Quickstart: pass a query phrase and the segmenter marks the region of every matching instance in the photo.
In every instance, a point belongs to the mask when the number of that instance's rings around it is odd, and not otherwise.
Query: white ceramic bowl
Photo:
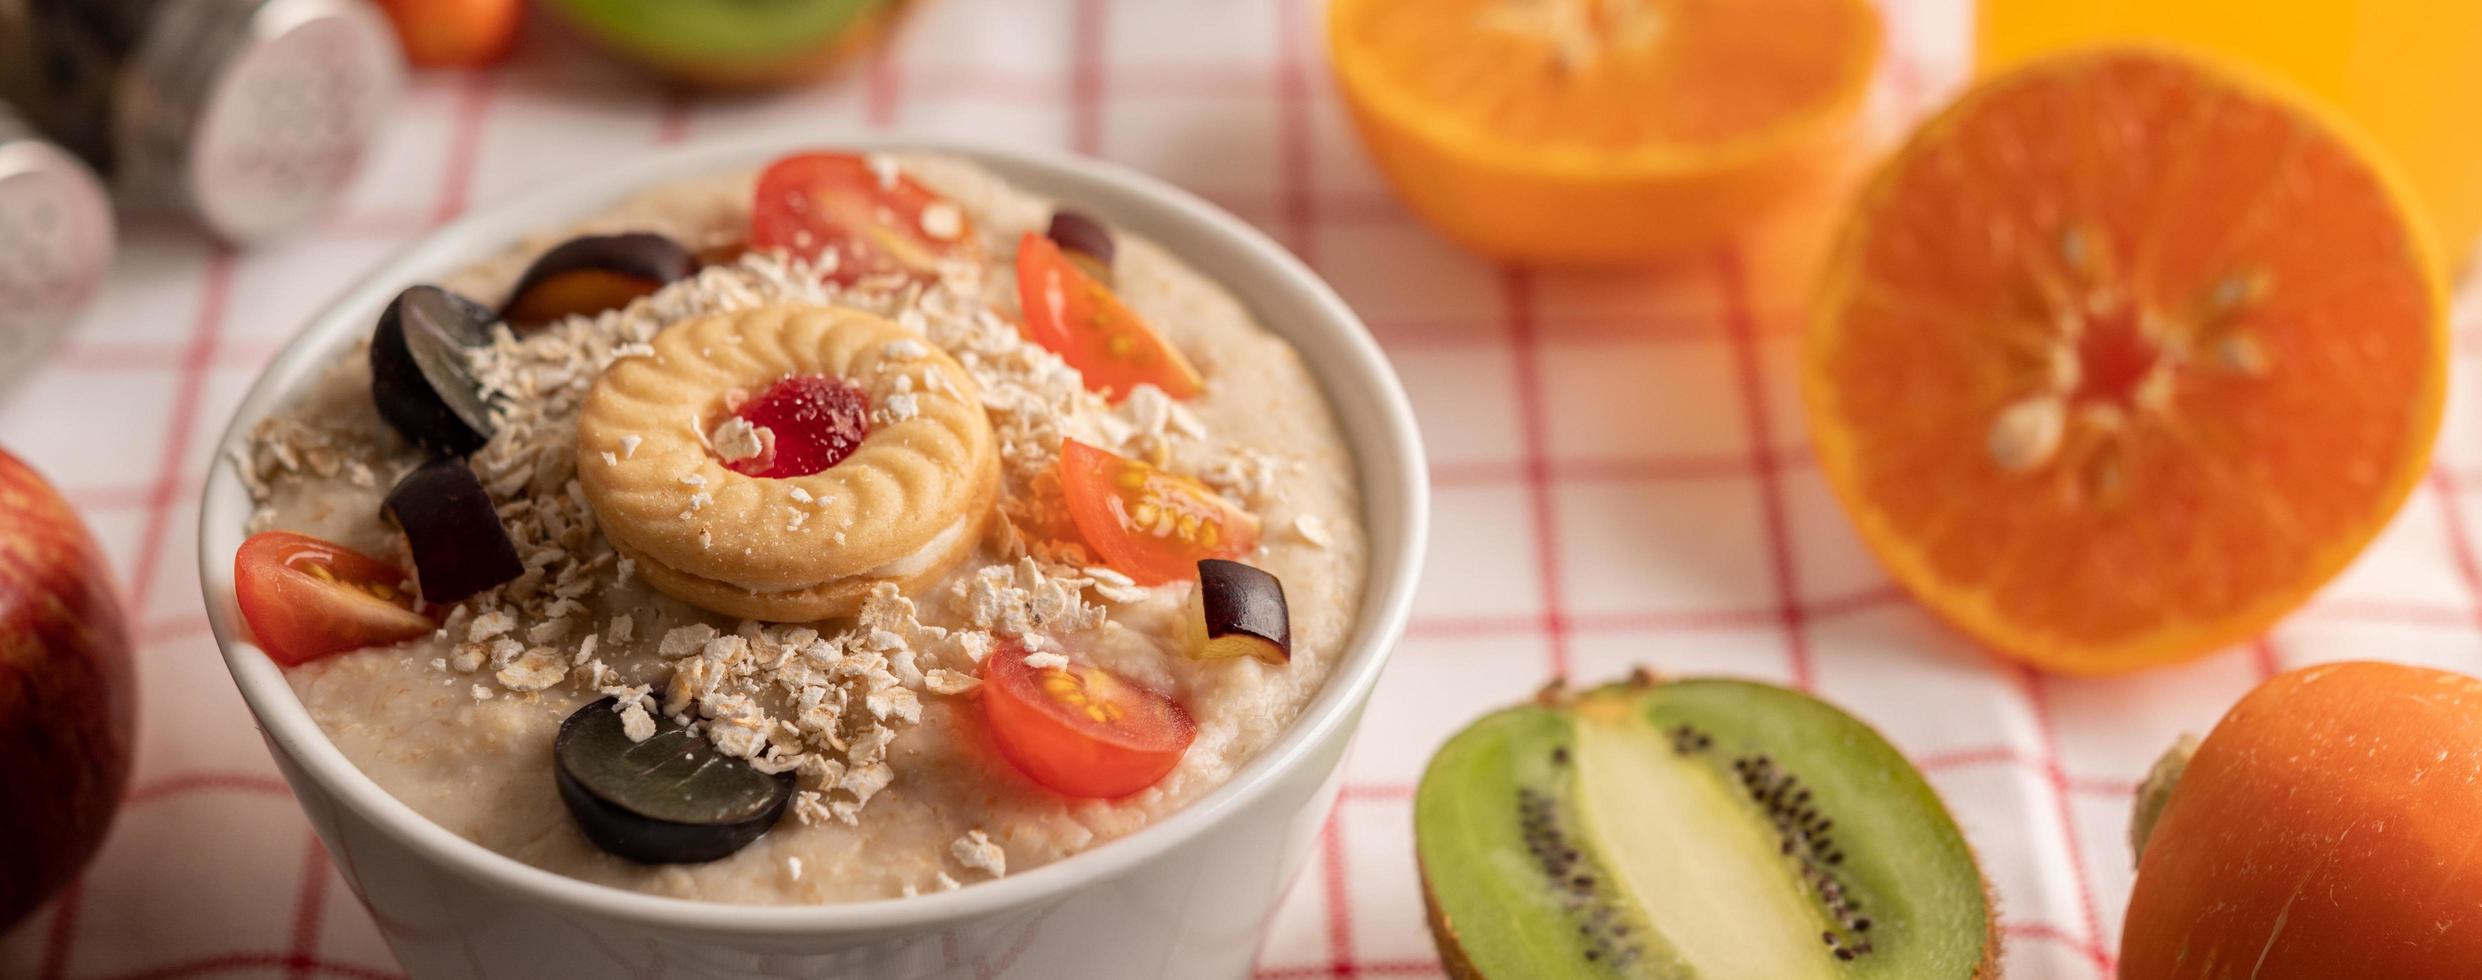
[[[579,221],[641,187],[675,178],[757,166],[789,150],[822,145],[947,151],[973,158],[1033,192],[1066,201],[1161,244],[1228,288],[1299,350],[1325,390],[1358,461],[1371,549],[1368,588],[1354,633],[1326,685],[1288,731],[1219,789],[1140,832],[1050,865],[951,892],[897,900],[815,907],[748,907],[663,898],[581,882],[510,860],[432,824],[383,791],[329,743],[274,666],[247,638],[234,606],[232,563],[251,504],[225,453],[219,452],[204,492],[199,550],[206,605],[229,668],[277,762],[338,865],[374,915],[399,959],[417,978],[617,976],[1060,977],[1098,978],[1241,977],[1334,799],[1342,760],[1367,698],[1406,621],[1427,535],[1428,489],[1422,448],[1409,406],[1391,369],[1359,320],[1315,274],[1252,228],[1189,194],[1124,168],[1046,153],[921,140],[829,140],[807,133],[689,147],[565,181],[461,219],[405,249],[315,317],[254,384],[222,438],[228,450],[366,335],[386,302],[405,285],[436,278],[535,232]]]

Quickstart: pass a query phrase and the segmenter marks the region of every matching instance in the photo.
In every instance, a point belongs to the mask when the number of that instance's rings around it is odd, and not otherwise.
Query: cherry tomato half
[[[1021,239],[1017,259],[1018,286],[1026,336],[1032,341],[1056,353],[1082,373],[1086,386],[1118,403],[1140,384],[1151,383],[1178,400],[1196,395],[1204,385],[1201,377],[1179,351],[1118,300],[1112,291],[1068,259],[1054,242],[1030,231]]]
[[[835,253],[836,267],[827,278],[844,284],[882,273],[901,273],[923,281],[937,277],[939,262],[949,258],[977,259],[980,250],[971,223],[958,206],[900,173],[876,170],[863,156],[835,151],[791,155],[773,163],[758,180],[750,231],[750,246],[759,249],[782,249],[806,261]]]
[[[1036,668],[1026,663],[1027,649],[1010,642],[994,650],[982,663],[982,706],[1000,753],[1029,778],[1063,795],[1087,798],[1117,798],[1153,785],[1178,763],[1196,735],[1193,720],[1179,702],[1141,687],[1110,671],[1087,665]]]
[[[1238,558],[1257,547],[1260,528],[1256,517],[1238,507],[1201,482],[1073,440],[1064,440],[1058,470],[1068,511],[1086,545],[1105,563],[1145,586],[1188,578],[1202,558]]]
[[[413,639],[435,630],[435,622],[414,609],[415,598],[404,573],[396,566],[320,539],[290,532],[272,531],[253,535],[239,548],[235,561],[237,602],[259,646],[280,665],[294,666],[334,654]]]

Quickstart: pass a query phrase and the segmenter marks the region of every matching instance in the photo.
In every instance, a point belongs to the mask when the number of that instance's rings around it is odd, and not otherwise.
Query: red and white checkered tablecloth
[[[0,403],[0,442],[42,468],[81,505],[124,578],[140,644],[144,730],[133,788],[104,853],[78,885],[0,941],[0,977],[395,977],[399,972],[277,777],[210,642],[193,569],[195,495],[223,420],[253,375],[313,309],[389,251],[474,204],[659,145],[762,126],[813,125],[821,134],[886,128],[1069,147],[1162,174],[1256,223],[1318,267],[1372,324],[1411,391],[1434,461],[1439,535],[1411,629],[1371,704],[1325,843],[1265,939],[1261,978],[1437,975],[1410,852],[1409,791],[1430,751],[1458,725],[1561,672],[1598,679],[1642,662],[1668,672],[1741,674],[1817,690],[1878,726],[1925,769],[1972,837],[2001,903],[2010,976],[2078,980],[2110,975],[2131,871],[2123,827],[2135,780],[2175,732],[2204,729],[2242,692],[2277,669],[2324,659],[2378,656],[2471,670],[2482,664],[2482,563],[2469,522],[2482,520],[2482,334],[2461,317],[2453,409],[2437,470],[2370,553],[2308,609],[2248,647],[2188,666],[2109,681],[2043,677],[1990,660],[1907,601],[1858,546],[1810,462],[1790,370],[1805,269],[1795,260],[1833,218],[1828,204],[1717,252],[1643,274],[1587,276],[1503,270],[1451,248],[1401,212],[1362,156],[1328,82],[1316,0],[921,0],[887,49],[830,83],[763,99],[693,100],[591,57],[540,23],[504,70],[421,75],[349,202],[310,237],[239,255],[174,227],[133,227],[101,305],[48,366]],[[1890,10],[1895,53],[1878,108],[1890,120],[1916,112],[1961,77],[1968,30],[1964,0],[1927,0]]]

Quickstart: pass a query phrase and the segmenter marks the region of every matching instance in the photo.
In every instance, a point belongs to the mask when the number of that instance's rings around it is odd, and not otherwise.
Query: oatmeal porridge
[[[257,507],[235,573],[245,619],[321,728],[375,782],[431,821],[509,857],[580,879],[665,895],[740,903],[819,903],[914,895],[1022,872],[1130,833],[1214,789],[1275,738],[1315,694],[1342,650],[1362,596],[1366,559],[1353,461],[1306,366],[1231,296],[1159,248],[1026,193],[961,159],[819,153],[659,188],[397,298],[366,347],[253,432],[239,465]]]

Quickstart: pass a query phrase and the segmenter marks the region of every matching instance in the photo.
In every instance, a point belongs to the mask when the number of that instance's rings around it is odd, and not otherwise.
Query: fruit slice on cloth
[[[1916,770],[1870,727],[1833,707],[1794,691],[1732,679],[1662,681],[1644,675],[1572,696],[1559,691],[1486,717],[1451,738],[1428,765],[1413,802],[1417,852],[1433,933],[1451,976],[1501,978],[1568,977],[1771,978],[1895,977],[1956,980],[1994,975],[1998,948],[1992,908],[1974,856],[1944,806]]]
[[[1336,0],[1329,13],[1331,53],[1349,108],[1376,163],[1413,209],[1449,236],[1493,257],[1532,261],[1615,262],[1707,245],[1750,221],[1842,158],[1881,52],[1881,23],[1866,0],[1770,0],[1758,4],[1700,0]]]
[[[2326,664],[2276,676],[2242,699],[2191,754],[2174,750],[2143,789],[2135,842],[2140,861],[2122,939],[2120,978],[2134,980],[2246,975],[2267,980],[2349,977],[2439,980],[2474,976],[2482,964],[2482,918],[2475,915],[2482,863],[2471,860],[2482,812],[2482,679],[2425,668],[2368,662]]]
[[[2041,667],[2083,673],[2120,671],[2191,657],[2259,633],[2343,567],[2386,522],[2422,474],[2441,415],[2447,337],[2435,267],[2394,183],[2347,135],[2277,94],[2167,52],[2073,54],[1985,83],[1922,128],[1864,192],[1825,279],[1804,352],[1804,393],[1824,475],[1870,547],[1923,603],[2000,651]]]

